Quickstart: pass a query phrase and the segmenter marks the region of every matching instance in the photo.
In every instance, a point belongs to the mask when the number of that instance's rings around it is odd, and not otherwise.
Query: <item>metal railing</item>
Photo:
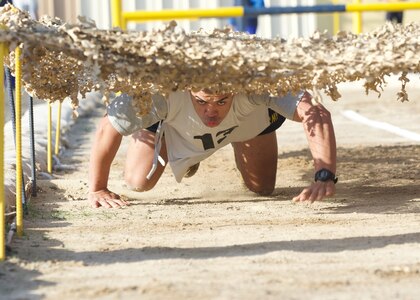
[[[212,18],[249,17],[264,15],[292,14],[313,13],[339,13],[350,12],[354,13],[353,24],[353,29],[354,33],[360,33],[362,30],[362,22],[361,13],[369,11],[400,11],[416,9],[420,9],[420,2],[377,3],[360,3],[360,0],[354,0],[354,3],[348,4],[322,4],[310,6],[287,6],[259,8],[237,6],[209,9],[170,10],[152,11],[123,11],[122,6],[122,0],[111,0],[112,20],[112,26],[121,28],[126,31],[128,22],[142,22],[158,20],[187,19]]]

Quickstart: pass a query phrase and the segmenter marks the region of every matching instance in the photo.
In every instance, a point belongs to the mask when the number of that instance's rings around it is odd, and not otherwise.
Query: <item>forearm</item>
[[[121,143],[122,137],[113,127],[106,116],[101,121],[95,136],[91,152],[89,170],[89,192],[93,192],[103,190],[107,188],[109,174],[112,162],[118,150]]]
[[[314,161],[315,171],[325,168],[329,170],[334,173],[336,173],[336,143],[334,131],[329,112],[324,109],[320,111],[320,115],[318,118],[314,118],[314,124],[312,129],[306,130],[305,129],[310,148]],[[311,125],[305,124],[303,126],[309,126]]]
[[[336,172],[336,143],[333,125],[332,123],[331,116],[328,110],[320,104],[313,105],[311,102],[311,98],[309,94],[305,94],[297,109],[299,117],[303,124],[304,129],[308,142],[310,150],[314,160],[315,171],[325,168],[334,173]]]

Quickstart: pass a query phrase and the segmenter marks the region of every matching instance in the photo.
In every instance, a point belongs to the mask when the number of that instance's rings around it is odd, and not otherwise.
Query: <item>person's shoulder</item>
[[[133,98],[127,94],[121,93],[123,94],[112,94],[110,98],[110,104],[108,104],[107,108],[110,109],[117,109],[119,110],[123,108],[125,109],[131,107],[131,105]]]
[[[152,96],[152,100],[155,111],[157,115],[160,119],[162,119],[166,118],[168,111],[167,103],[166,99],[163,95],[159,94],[153,94]]]
[[[188,103],[188,100],[190,100],[190,93],[187,91],[173,91],[175,92],[170,92],[167,96],[167,101],[166,101],[168,109],[168,118],[170,119],[177,115],[181,110],[184,110]]]
[[[254,104],[261,104],[265,103],[270,99],[270,95],[267,93],[263,93],[265,94],[251,94],[247,95],[248,101]]]

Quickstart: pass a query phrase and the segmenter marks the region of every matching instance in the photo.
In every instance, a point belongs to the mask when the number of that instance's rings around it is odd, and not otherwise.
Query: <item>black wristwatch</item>
[[[320,181],[325,182],[330,181],[330,180],[334,182],[334,184],[337,183],[338,179],[335,175],[334,173],[327,169],[323,168],[324,169],[321,169],[315,173],[315,181]]]

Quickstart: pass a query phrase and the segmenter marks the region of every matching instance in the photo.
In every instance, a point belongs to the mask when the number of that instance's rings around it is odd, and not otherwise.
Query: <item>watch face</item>
[[[324,182],[330,180],[334,180],[335,176],[333,173],[328,170],[324,169],[320,169],[316,174],[315,179],[317,181],[322,181]]]
[[[334,176],[336,175],[330,171],[326,169],[321,169],[315,173],[315,181],[321,181],[323,182],[330,181],[330,180],[334,182],[334,184],[337,182],[338,178]]]
[[[330,173],[328,171],[324,170],[323,170],[319,173],[319,180],[324,181],[326,181],[330,179],[329,177]]]

